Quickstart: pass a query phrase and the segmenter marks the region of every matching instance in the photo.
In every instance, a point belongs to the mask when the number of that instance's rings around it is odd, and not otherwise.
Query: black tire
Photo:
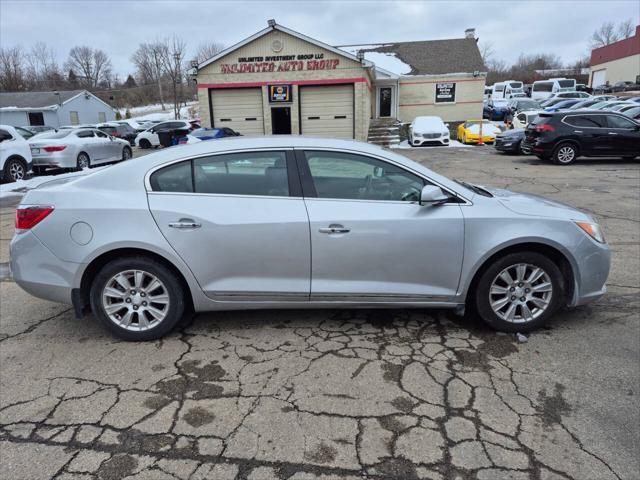
[[[557,165],[568,165],[574,162],[577,158],[579,154],[578,149],[574,143],[560,143],[554,150],[551,158],[553,163]]]
[[[151,143],[146,139],[141,139],[139,143],[139,147],[142,149],[147,149],[151,148]]]
[[[13,157],[8,159],[5,164],[3,173],[2,178],[7,182],[13,182],[26,179],[27,171],[26,163],[20,158]]]
[[[91,167],[91,163],[89,155],[84,152],[78,153],[76,168],[79,171],[84,169],[85,168],[89,168]]]
[[[180,281],[172,271],[160,262],[143,256],[121,258],[112,261],[105,265],[96,276],[91,284],[90,299],[91,308],[94,314],[106,328],[116,336],[127,341],[148,341],[160,338],[172,330],[183,317],[185,310],[185,293]],[[140,270],[156,277],[164,284],[169,301],[168,309],[165,317],[154,326],[146,330],[136,331],[126,329],[111,320],[105,310],[102,300],[102,293],[107,284],[114,275],[129,270]]]
[[[46,167],[37,167],[35,165],[32,169],[33,175],[44,175],[46,171]]]
[[[132,150],[130,147],[126,146],[123,148],[122,157],[121,161],[125,161],[132,158]]]
[[[538,328],[545,324],[554,313],[565,304],[565,281],[559,268],[554,262],[544,255],[534,252],[516,252],[500,258],[486,268],[479,279],[474,293],[475,299],[475,305],[479,314],[484,321],[493,328],[499,331],[510,332],[527,332]],[[492,284],[501,272],[510,267],[519,264],[527,264],[540,268],[548,275],[552,288],[551,297],[547,306],[537,317],[520,323],[516,323],[500,318],[492,308],[490,291]]]
[[[622,159],[626,161],[632,161],[637,157],[633,156],[623,156]]]
[[[515,153],[518,155],[528,155],[523,151],[522,142],[523,141],[519,141],[517,146],[517,150]]]

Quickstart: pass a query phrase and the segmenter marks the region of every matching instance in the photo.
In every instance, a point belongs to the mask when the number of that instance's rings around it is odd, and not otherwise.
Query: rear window
[[[537,83],[533,85],[533,91],[540,92],[551,92],[553,88],[553,83],[551,82],[543,82],[541,83]]]
[[[520,82],[511,82],[510,84],[511,88],[515,89],[519,89],[522,88],[523,84]]]
[[[67,136],[71,133],[72,129],[65,129],[65,130],[45,132],[38,135],[37,139],[58,139],[63,138]]]
[[[558,83],[560,87],[565,88],[570,87],[574,87],[575,85],[575,80],[559,80]]]
[[[100,130],[109,134],[112,134],[118,130],[114,127],[101,127]]]

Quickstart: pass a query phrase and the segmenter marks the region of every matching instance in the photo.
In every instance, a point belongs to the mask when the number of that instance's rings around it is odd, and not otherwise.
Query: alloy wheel
[[[557,154],[557,158],[559,162],[564,163],[568,163],[574,160],[575,156],[575,152],[574,148],[569,146],[565,146],[560,148]]]
[[[123,160],[127,160],[131,158],[131,151],[130,149],[125,147],[123,150]]]
[[[140,270],[126,270],[116,274],[107,281],[102,292],[102,306],[108,318],[118,326],[129,331],[142,331],[154,328],[164,320],[168,314],[170,301],[168,291],[163,282],[156,276],[148,272]]]
[[[25,167],[19,162],[15,161],[10,164],[9,169],[9,175],[12,180],[16,181],[24,179],[25,175]]]
[[[89,159],[85,154],[81,154],[78,156],[77,163],[77,167],[80,169],[88,168],[89,166]]]
[[[489,302],[494,313],[502,320],[513,323],[526,323],[534,320],[542,315],[550,305],[553,292],[553,286],[549,275],[540,267],[525,263],[520,263],[508,267],[501,271],[493,280],[489,292]]]

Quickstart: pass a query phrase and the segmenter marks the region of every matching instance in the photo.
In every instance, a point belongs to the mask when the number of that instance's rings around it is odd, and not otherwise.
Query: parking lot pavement
[[[608,294],[596,303],[557,315],[551,325],[524,338],[493,333],[471,317],[461,319],[440,310],[315,310],[234,312],[199,315],[192,324],[157,342],[133,344],[115,340],[90,317],[76,321],[70,308],[32,298],[8,279],[0,282],[0,439],[3,478],[20,479],[332,479],[344,478],[445,479],[564,479],[595,480],[640,478],[637,449],[639,443],[640,253],[640,163],[588,160],[569,167],[553,166],[533,158],[495,155],[492,148],[418,149],[400,152],[450,177],[544,195],[592,211],[601,222],[614,254]],[[7,262],[13,208],[0,210],[0,262]]]

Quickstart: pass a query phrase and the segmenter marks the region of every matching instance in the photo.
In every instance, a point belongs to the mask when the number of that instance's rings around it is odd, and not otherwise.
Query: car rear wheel
[[[90,168],[91,165],[89,156],[86,153],[82,152],[78,155],[77,160],[77,168],[78,170],[82,170],[85,168]]]
[[[127,341],[142,341],[158,339],[172,330],[182,317],[185,311],[185,293],[180,282],[174,273],[160,262],[146,257],[125,257],[111,262],[104,266],[92,283],[90,294],[91,307],[94,314],[113,334]]]
[[[542,326],[564,303],[564,279],[558,266],[546,256],[535,252],[519,252],[507,255],[497,260],[484,271],[478,282],[475,297],[477,310],[484,321],[497,330],[508,332],[523,332],[532,330]]]
[[[126,146],[123,148],[122,157],[122,161],[125,161],[131,158],[132,156],[132,151],[130,147]]]
[[[552,155],[552,159],[553,163],[560,165],[566,165],[570,164],[574,162],[578,155],[578,151],[575,145],[568,143],[562,143],[556,147]]]
[[[141,139],[139,143],[140,148],[144,149],[148,149],[151,148],[151,143],[146,139]]]
[[[23,180],[26,176],[26,165],[21,159],[17,158],[10,158],[6,163],[4,167],[4,171],[3,176],[6,181],[13,182],[20,180]]]

